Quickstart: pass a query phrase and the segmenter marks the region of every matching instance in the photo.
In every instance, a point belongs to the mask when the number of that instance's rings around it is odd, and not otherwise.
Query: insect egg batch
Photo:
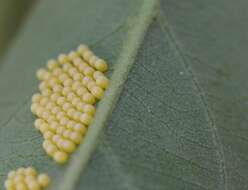
[[[39,69],[37,72],[37,78],[41,81],[39,87],[40,93],[33,94],[31,109],[32,113],[38,117],[35,121],[34,126],[42,133],[44,138],[43,147],[47,154],[53,158],[57,163],[65,163],[68,159],[70,154],[74,152],[76,148],[81,142],[94,118],[95,111],[96,109],[95,104],[103,98],[104,92],[108,85],[109,81],[105,74],[103,73],[107,71],[107,65],[105,61],[99,58],[85,45],[80,45],[76,51],[72,51],[68,55],[64,54],[59,55],[57,60],[49,60],[47,63],[47,69]]]
[[[48,175],[44,173],[42,174],[37,174],[37,172],[34,168],[30,167],[26,168],[20,168],[15,171],[11,171],[8,173],[8,177],[6,181],[5,182],[5,186],[6,190],[41,190],[45,188],[49,185],[50,181],[50,179]]]

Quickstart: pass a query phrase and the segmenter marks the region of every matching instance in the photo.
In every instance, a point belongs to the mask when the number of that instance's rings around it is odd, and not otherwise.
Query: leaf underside
[[[63,181],[65,176],[72,178],[71,189],[83,189],[96,190],[100,189],[127,190],[162,190],[167,189],[174,190],[243,190],[248,188],[248,158],[247,139],[248,133],[246,120],[248,87],[246,82],[248,77],[247,51],[248,27],[245,21],[248,17],[247,8],[248,2],[239,0],[235,2],[228,0],[211,1],[197,0],[181,1],[169,0],[161,1],[160,7],[154,20],[139,20],[139,15],[142,15],[142,7],[151,2],[144,0],[128,1],[116,0],[55,1],[40,1],[20,32],[0,67],[0,183],[2,184],[8,171],[17,167],[32,165],[39,170],[48,172],[52,177],[53,185],[48,189],[57,189],[58,185],[68,185],[68,180]],[[132,66],[117,103],[98,139],[98,146],[92,155],[75,153],[69,164],[63,167],[59,166],[47,157],[41,147],[42,137],[33,127],[34,118],[30,112],[30,97],[37,89],[38,82],[34,79],[36,69],[44,65],[46,60],[62,52],[67,52],[82,42],[89,44],[98,55],[107,59],[110,65],[109,77],[114,73],[119,64],[126,64],[119,61],[128,47],[133,51],[127,42],[134,34],[130,33],[139,23],[151,21],[145,35]],[[87,166],[76,164],[86,156],[91,156]],[[71,166],[80,166],[81,176],[73,174]],[[103,109],[113,104],[98,104]],[[112,80],[113,86],[118,85],[117,80]]]

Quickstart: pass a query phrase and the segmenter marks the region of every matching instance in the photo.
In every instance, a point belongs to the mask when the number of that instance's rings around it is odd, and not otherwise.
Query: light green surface
[[[0,57],[4,53],[9,44],[11,40],[15,35],[18,29],[21,24],[23,19],[26,15],[28,13],[29,9],[34,2],[33,0],[20,0],[22,1],[16,0],[0,0]]]
[[[55,1],[40,2],[16,40],[11,50],[7,53],[6,60],[0,67],[0,170],[0,183],[4,181],[4,176],[10,169],[24,165],[32,165],[43,171],[47,171],[52,177],[53,184],[50,189],[78,189],[96,190],[100,189],[117,190],[168,190],[242,190],[247,188],[248,165],[247,130],[246,114],[248,110],[247,99],[248,90],[247,85],[247,40],[248,36],[246,22],[248,14],[245,10],[248,5],[247,1],[238,1],[234,4],[231,0],[210,1],[196,0],[183,1],[168,0],[162,1],[159,9],[154,8],[155,1],[147,0],[127,1],[119,0]],[[31,94],[36,91],[35,69],[44,65],[47,59],[77,46],[81,41],[92,45],[94,51],[108,60],[110,65],[109,76],[113,76],[112,84],[104,99],[99,105],[97,119],[86,138],[87,142],[81,146],[69,164],[64,167],[59,167],[45,155],[41,147],[41,135],[31,127],[34,119],[29,110]],[[131,65],[131,70],[122,89],[122,85]],[[102,130],[104,120],[108,120],[106,128]],[[158,13],[156,19],[150,21],[154,13]],[[93,149],[99,140],[98,146],[91,156]],[[119,92],[121,92],[119,100],[115,106]]]

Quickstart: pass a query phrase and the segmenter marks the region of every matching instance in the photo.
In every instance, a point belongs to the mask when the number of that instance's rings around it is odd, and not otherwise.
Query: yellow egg
[[[58,151],[56,152],[55,152],[53,157],[55,161],[61,164],[64,164],[66,161],[67,163],[68,157],[67,153],[66,153],[62,151]]]
[[[96,100],[95,99],[93,95],[95,94],[92,95],[91,93],[85,93],[83,96],[83,101],[89,104],[94,104]]]
[[[74,143],[68,140],[63,140],[62,145],[63,150],[68,153],[71,153],[75,151],[76,147]]]
[[[40,101],[42,97],[42,95],[38,93],[37,93],[33,95],[32,98],[32,102],[36,102],[36,103],[40,102]]]
[[[85,51],[89,50],[88,46],[84,45],[86,44],[82,44],[78,47],[77,51],[82,55]]]
[[[32,167],[29,167],[25,169],[25,175],[30,176],[36,176],[37,174],[36,170]]]
[[[28,190],[28,188],[26,184],[22,182],[18,183],[16,185],[16,190]]]
[[[39,182],[33,181],[28,181],[27,185],[29,189],[30,190],[41,190],[41,188],[39,184],[37,183]]]
[[[108,87],[109,83],[109,80],[105,77],[101,76],[96,79],[96,84],[102,88],[106,89]]]
[[[108,67],[106,62],[104,60],[100,59],[96,60],[96,62],[94,64],[95,68],[100,71],[103,72],[107,71]]]
[[[68,56],[64,54],[60,54],[58,57],[58,61],[62,64],[63,64],[69,61],[69,60]]]
[[[15,182],[11,179],[9,179],[5,181],[4,185],[7,190],[12,189],[10,190],[14,189],[13,190],[15,189]]]
[[[80,144],[82,140],[82,135],[78,132],[72,132],[70,135],[70,140],[71,140],[76,144]]]
[[[91,115],[86,113],[83,113],[80,117],[80,121],[84,124],[86,125],[90,125],[93,119]]]
[[[37,177],[38,183],[39,185],[45,188],[46,187],[50,184],[50,179],[48,175],[43,173],[43,174],[38,175],[38,179]]]
[[[91,89],[91,93],[98,99],[102,99],[102,98],[104,94],[104,91],[99,87],[95,86]]]
[[[53,59],[49,60],[48,59],[47,66],[50,71],[51,71],[58,67],[59,65],[57,61]]]

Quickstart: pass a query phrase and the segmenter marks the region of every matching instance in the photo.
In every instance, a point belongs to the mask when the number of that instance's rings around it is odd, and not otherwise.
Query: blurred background
[[[0,59],[1,59],[4,52],[7,49],[19,27],[29,12],[35,1],[36,0],[0,0]]]

